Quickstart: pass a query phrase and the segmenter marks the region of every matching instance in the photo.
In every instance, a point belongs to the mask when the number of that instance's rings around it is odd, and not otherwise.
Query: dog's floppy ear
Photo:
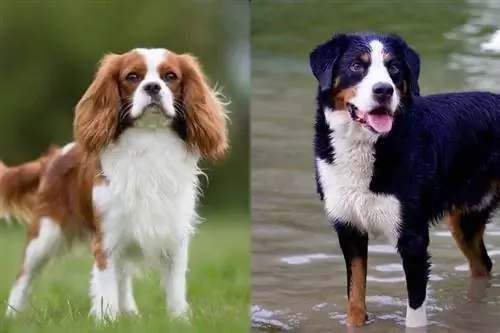
[[[419,96],[420,94],[419,80],[420,70],[420,57],[418,53],[412,48],[398,35],[392,34],[391,36],[395,39],[402,51],[402,54],[404,58],[405,74],[405,79],[408,86],[408,90],[411,95]]]
[[[345,50],[348,44],[349,39],[346,34],[338,34],[333,36],[330,40],[317,46],[310,54],[310,67],[319,84],[320,90],[322,92],[331,90],[333,81],[333,70],[336,62]]]
[[[417,52],[413,49],[407,45],[404,52],[405,61],[405,65],[407,70],[407,83],[409,86],[408,88],[411,94],[418,96],[420,95],[420,89],[418,79],[419,81],[420,69],[420,58]]]

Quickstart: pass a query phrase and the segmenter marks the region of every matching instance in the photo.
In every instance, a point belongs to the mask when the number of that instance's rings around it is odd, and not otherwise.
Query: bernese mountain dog
[[[310,55],[310,67],[318,83],[314,146],[315,152],[315,170],[317,189],[329,220],[336,231],[346,264],[347,278],[347,323],[351,325],[364,325],[367,319],[365,298],[366,288],[368,236],[382,234],[395,246],[401,258],[406,280],[408,298],[406,317],[406,327],[427,326],[426,293],[430,269],[429,240],[429,227],[444,217],[458,246],[469,262],[471,277],[489,276],[492,266],[483,239],[485,226],[498,203],[497,196],[500,191],[500,95],[487,92],[470,92],[444,93],[421,96],[419,87],[420,57],[400,36],[366,32],[337,35],[315,48]]]

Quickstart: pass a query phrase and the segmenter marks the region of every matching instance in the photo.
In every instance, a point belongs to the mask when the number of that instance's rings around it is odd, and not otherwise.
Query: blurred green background
[[[232,102],[230,106],[231,125],[230,129],[232,146],[229,158],[214,165],[206,165],[210,179],[202,204],[203,211],[242,214],[249,215],[249,75],[249,18],[247,2],[226,0],[185,1],[181,0],[149,1],[26,1],[7,0],[0,2],[0,72],[3,78],[0,82],[0,158],[8,164],[16,164],[36,157],[52,143],[63,145],[72,140],[72,120],[75,105],[92,80],[98,60],[106,52],[124,52],[136,47],[164,47],[179,53],[188,52],[197,55],[213,83],[217,82]]]

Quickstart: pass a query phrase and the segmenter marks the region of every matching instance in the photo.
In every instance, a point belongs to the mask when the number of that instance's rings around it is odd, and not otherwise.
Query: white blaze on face
[[[395,111],[400,101],[400,97],[394,84],[384,63],[384,46],[380,41],[376,40],[370,42],[370,65],[366,75],[357,86],[357,90],[356,94],[349,102],[356,106],[360,112],[368,112],[379,106],[373,97],[373,86],[378,83],[386,83],[391,85],[394,89],[394,93],[388,105],[391,111]]]
[[[145,77],[139,85],[133,95],[132,102],[132,107],[130,111],[130,115],[135,118],[139,117],[145,110],[148,105],[153,102],[152,98],[148,95],[144,89],[145,86],[150,83],[157,83],[161,88],[159,94],[159,101],[168,116],[175,117],[174,98],[172,93],[160,76],[159,67],[168,57],[168,50],[164,49],[136,49],[137,52],[143,57],[147,70]]]
[[[387,133],[392,127],[393,117],[385,113],[381,113],[367,114],[380,106],[378,102],[374,99],[373,90],[374,85],[378,83],[383,83],[391,85],[394,92],[388,104],[384,105],[393,115],[396,110],[400,102],[399,92],[396,88],[384,62],[384,45],[378,40],[374,40],[369,43],[370,49],[370,64],[367,70],[367,73],[357,86],[356,95],[348,101],[357,108],[358,116],[365,119],[372,129],[379,133]]]

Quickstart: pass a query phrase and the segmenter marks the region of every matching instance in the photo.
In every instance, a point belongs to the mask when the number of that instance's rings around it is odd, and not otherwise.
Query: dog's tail
[[[7,166],[0,160],[0,216],[9,220],[14,219],[23,221],[29,224],[34,215],[34,211],[36,202],[36,194],[42,176],[53,157],[61,150],[56,146],[50,146],[49,151],[37,159],[17,166]]]

